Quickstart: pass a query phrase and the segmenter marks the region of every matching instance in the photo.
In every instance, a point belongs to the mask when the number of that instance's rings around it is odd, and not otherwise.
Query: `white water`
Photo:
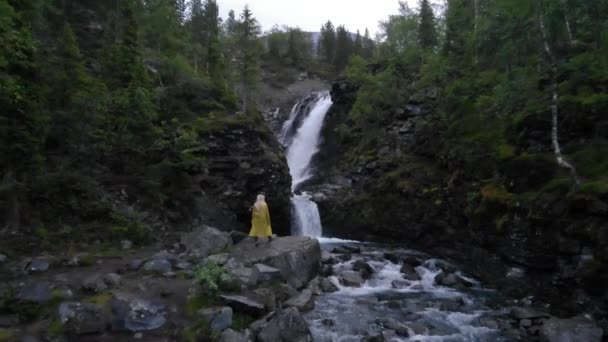
[[[313,157],[318,151],[318,147],[320,140],[320,134],[325,117],[331,106],[332,102],[329,92],[323,92],[318,94],[315,102],[307,116],[290,141],[287,135],[297,121],[297,116],[304,114],[299,112],[308,108],[301,103],[294,105],[290,117],[283,126],[281,139],[283,143],[289,142],[287,153],[287,160],[292,178],[292,191],[296,190],[299,185],[313,176],[313,171],[310,164]],[[299,194],[294,193],[292,197],[292,234],[313,237],[322,237],[322,226],[319,211],[316,203],[312,201],[309,195],[305,193]]]
[[[288,148],[287,159],[292,179],[292,190],[295,190],[298,185],[313,176],[310,166],[311,159],[318,151],[318,146],[320,138],[320,133],[323,123],[325,117],[332,104],[331,97],[327,91],[319,94],[316,103],[308,116],[301,125]],[[293,123],[293,118],[290,123]]]

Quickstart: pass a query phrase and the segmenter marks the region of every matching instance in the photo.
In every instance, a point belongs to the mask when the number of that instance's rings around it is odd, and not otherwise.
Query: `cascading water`
[[[302,183],[313,176],[313,171],[311,165],[312,158],[318,151],[321,130],[326,115],[332,105],[332,101],[329,92],[315,93],[299,102],[293,107],[290,117],[283,126],[281,139],[287,148],[287,159],[292,179],[292,189],[294,193],[292,199],[292,234],[314,237],[320,237],[322,233],[321,221],[317,205],[307,193],[296,194],[295,192]]]

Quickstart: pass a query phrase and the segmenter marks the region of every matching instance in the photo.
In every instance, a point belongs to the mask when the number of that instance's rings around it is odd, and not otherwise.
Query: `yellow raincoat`
[[[252,209],[252,226],[251,230],[249,234],[252,237],[268,237],[272,236],[271,224],[270,219],[268,206],[265,202],[257,204],[261,204],[259,209],[254,205]]]

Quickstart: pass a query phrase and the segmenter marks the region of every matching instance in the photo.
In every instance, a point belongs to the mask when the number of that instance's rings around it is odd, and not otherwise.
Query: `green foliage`
[[[219,293],[220,289],[220,285],[223,279],[227,278],[227,273],[225,269],[216,263],[211,261],[208,261],[203,264],[197,266],[194,271],[194,281],[200,285],[201,285],[205,292],[211,296],[215,296]]]

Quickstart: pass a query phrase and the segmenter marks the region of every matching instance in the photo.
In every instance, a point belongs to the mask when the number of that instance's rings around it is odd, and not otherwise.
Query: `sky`
[[[254,15],[262,25],[264,31],[269,30],[274,24],[294,26],[298,26],[305,31],[319,31],[322,24],[331,19],[334,26],[343,25],[351,32],[361,31],[362,35],[367,27],[373,37],[378,30],[378,21],[386,19],[389,15],[398,13],[398,0],[218,0],[221,18],[226,18],[230,9],[234,10],[238,17],[244,6],[248,4]],[[417,0],[406,0],[411,6],[416,7]]]

